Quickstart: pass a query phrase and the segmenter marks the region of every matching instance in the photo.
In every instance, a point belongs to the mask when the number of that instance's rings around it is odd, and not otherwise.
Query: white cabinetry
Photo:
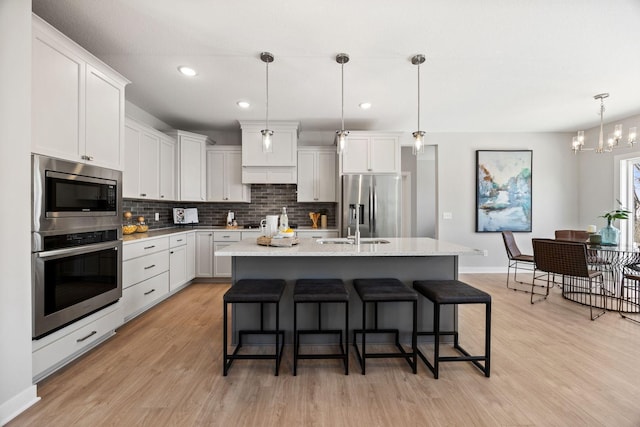
[[[83,162],[114,169],[122,170],[124,166],[124,93],[127,80],[38,17],[33,14],[32,49],[32,152],[78,162]]]
[[[242,182],[246,184],[257,183],[296,183],[297,142],[298,122],[269,122],[269,128],[274,131],[272,143],[272,152],[265,153],[262,148],[262,136],[260,131],[264,128],[264,121],[246,121],[240,123],[242,131]]]
[[[196,134],[184,131],[173,131],[168,134],[176,139],[177,149],[177,159],[176,163],[178,199],[184,201],[206,201],[206,157],[205,152],[208,137],[203,135]]]
[[[242,153],[240,149],[235,147],[215,147],[207,151],[207,200],[218,202],[251,202],[251,186],[242,183]]]
[[[336,158],[335,149],[329,148],[305,148],[298,149],[297,186],[297,202],[336,202]]]
[[[314,230],[297,230],[296,233],[297,237],[302,238],[311,238],[315,239],[328,238],[336,238],[340,236],[337,230],[316,229]]]
[[[196,277],[213,277],[213,231],[196,231],[196,261],[195,265],[196,273],[195,271]]]
[[[186,234],[170,235],[170,245],[169,256],[170,270],[169,290],[173,292],[189,281],[187,277],[187,238]]]
[[[399,174],[401,170],[400,161],[400,149],[399,134],[395,133],[376,133],[355,131],[350,133],[347,143],[347,149],[341,156],[341,174],[369,174],[374,173],[395,174]]]
[[[34,384],[40,380],[81,355],[115,334],[115,329],[121,325],[123,321],[122,303],[118,302],[69,325],[41,339],[32,341],[32,372]]]
[[[186,232],[187,245],[186,252],[187,261],[186,264],[186,268],[187,280],[191,280],[196,277],[196,231]]]
[[[169,294],[169,236],[152,239],[147,239],[137,242],[126,242],[123,246],[123,295],[122,300],[124,307],[124,317],[126,321],[138,315]]]
[[[213,259],[214,267],[214,277],[231,277],[232,273],[232,257],[222,256],[215,256],[215,252],[223,248],[228,246],[234,242],[240,241],[241,237],[241,232],[235,231],[215,231],[213,236],[214,244],[214,255]]]
[[[125,124],[125,150],[127,154],[123,174],[123,197],[128,198],[164,200],[175,200],[175,194],[175,143],[172,138],[156,130],[135,121],[127,117]]]

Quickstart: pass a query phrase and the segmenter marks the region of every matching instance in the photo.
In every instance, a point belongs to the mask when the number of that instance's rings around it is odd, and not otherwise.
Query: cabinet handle
[[[141,193],[140,195],[141,197],[145,197],[148,195],[145,193]]]
[[[170,254],[174,254],[174,251],[170,251]]]
[[[159,197],[163,198],[166,196],[162,195]]]
[[[225,235],[221,237],[225,238],[229,238],[232,236],[227,235]]]
[[[153,246],[144,247],[144,250],[155,248],[155,245],[151,245]]]
[[[145,269],[145,270],[153,268],[157,265],[153,264],[151,265],[143,268]]]
[[[154,290],[156,289],[151,289],[151,290],[144,293],[145,296],[150,294],[156,291]]]
[[[92,156],[86,155],[82,155],[81,157],[83,160],[92,161],[94,160],[94,157]]]
[[[93,330],[93,331],[84,337],[82,338],[77,339],[76,342],[79,343],[84,341],[94,335],[97,334],[97,331]]]
[[[183,239],[178,239],[175,241],[179,242],[183,241]]]
[[[317,201],[318,199],[319,198],[315,197],[314,200]]]
[[[371,171],[372,171],[372,168],[369,168],[366,170]]]

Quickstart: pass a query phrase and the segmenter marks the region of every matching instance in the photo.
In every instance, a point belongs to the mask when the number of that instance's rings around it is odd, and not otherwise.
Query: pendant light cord
[[[344,63],[345,62],[341,63],[341,131],[344,131]]]
[[[269,117],[269,73],[268,69],[269,65],[269,61],[266,61],[266,128],[268,131],[269,127],[268,123]]]
[[[418,72],[418,85],[417,83],[418,95],[417,97],[418,103],[417,109],[418,113],[418,126],[417,131],[420,132],[420,63],[418,63],[418,68],[417,66]]]

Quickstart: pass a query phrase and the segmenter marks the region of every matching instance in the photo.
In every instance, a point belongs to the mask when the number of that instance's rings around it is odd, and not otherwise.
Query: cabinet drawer
[[[216,242],[235,242],[240,241],[241,237],[241,233],[236,231],[214,231],[213,236],[213,240]]]
[[[164,238],[152,239],[145,239],[138,242],[123,244],[123,260],[127,260],[156,252],[165,251],[169,249],[169,237],[162,237]]]
[[[187,240],[187,236],[185,232],[180,234],[174,235],[169,236],[170,244],[170,248],[178,247],[179,246],[186,245]]]
[[[141,309],[150,305],[165,295],[169,292],[169,272],[163,273],[123,290],[123,294],[122,298],[124,307],[124,317],[127,321],[131,315],[136,313]]]
[[[107,313],[91,322],[73,330],[73,325],[68,327],[71,331],[47,345],[41,347],[34,351],[32,355],[32,361],[33,375],[34,379],[38,379],[42,378],[46,371],[51,371],[68,362],[72,359],[90,348],[97,342],[102,340],[122,324],[123,314],[121,306],[118,304],[115,309],[111,307],[104,309]]]
[[[338,237],[338,231],[320,230],[306,230],[304,231],[297,231],[296,233],[299,238],[311,238],[315,239],[326,238],[334,238]]]
[[[122,274],[123,289],[135,284],[143,281],[164,272],[168,271],[169,267],[169,254],[167,249],[163,252],[157,253],[133,259],[123,262],[123,276]]]

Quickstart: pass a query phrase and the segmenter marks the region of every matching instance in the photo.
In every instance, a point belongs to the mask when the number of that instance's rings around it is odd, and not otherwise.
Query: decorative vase
[[[601,244],[611,246],[617,246],[619,242],[619,237],[620,233],[619,229],[618,229],[611,224],[609,220],[607,226],[600,230],[600,233],[602,241]]]

